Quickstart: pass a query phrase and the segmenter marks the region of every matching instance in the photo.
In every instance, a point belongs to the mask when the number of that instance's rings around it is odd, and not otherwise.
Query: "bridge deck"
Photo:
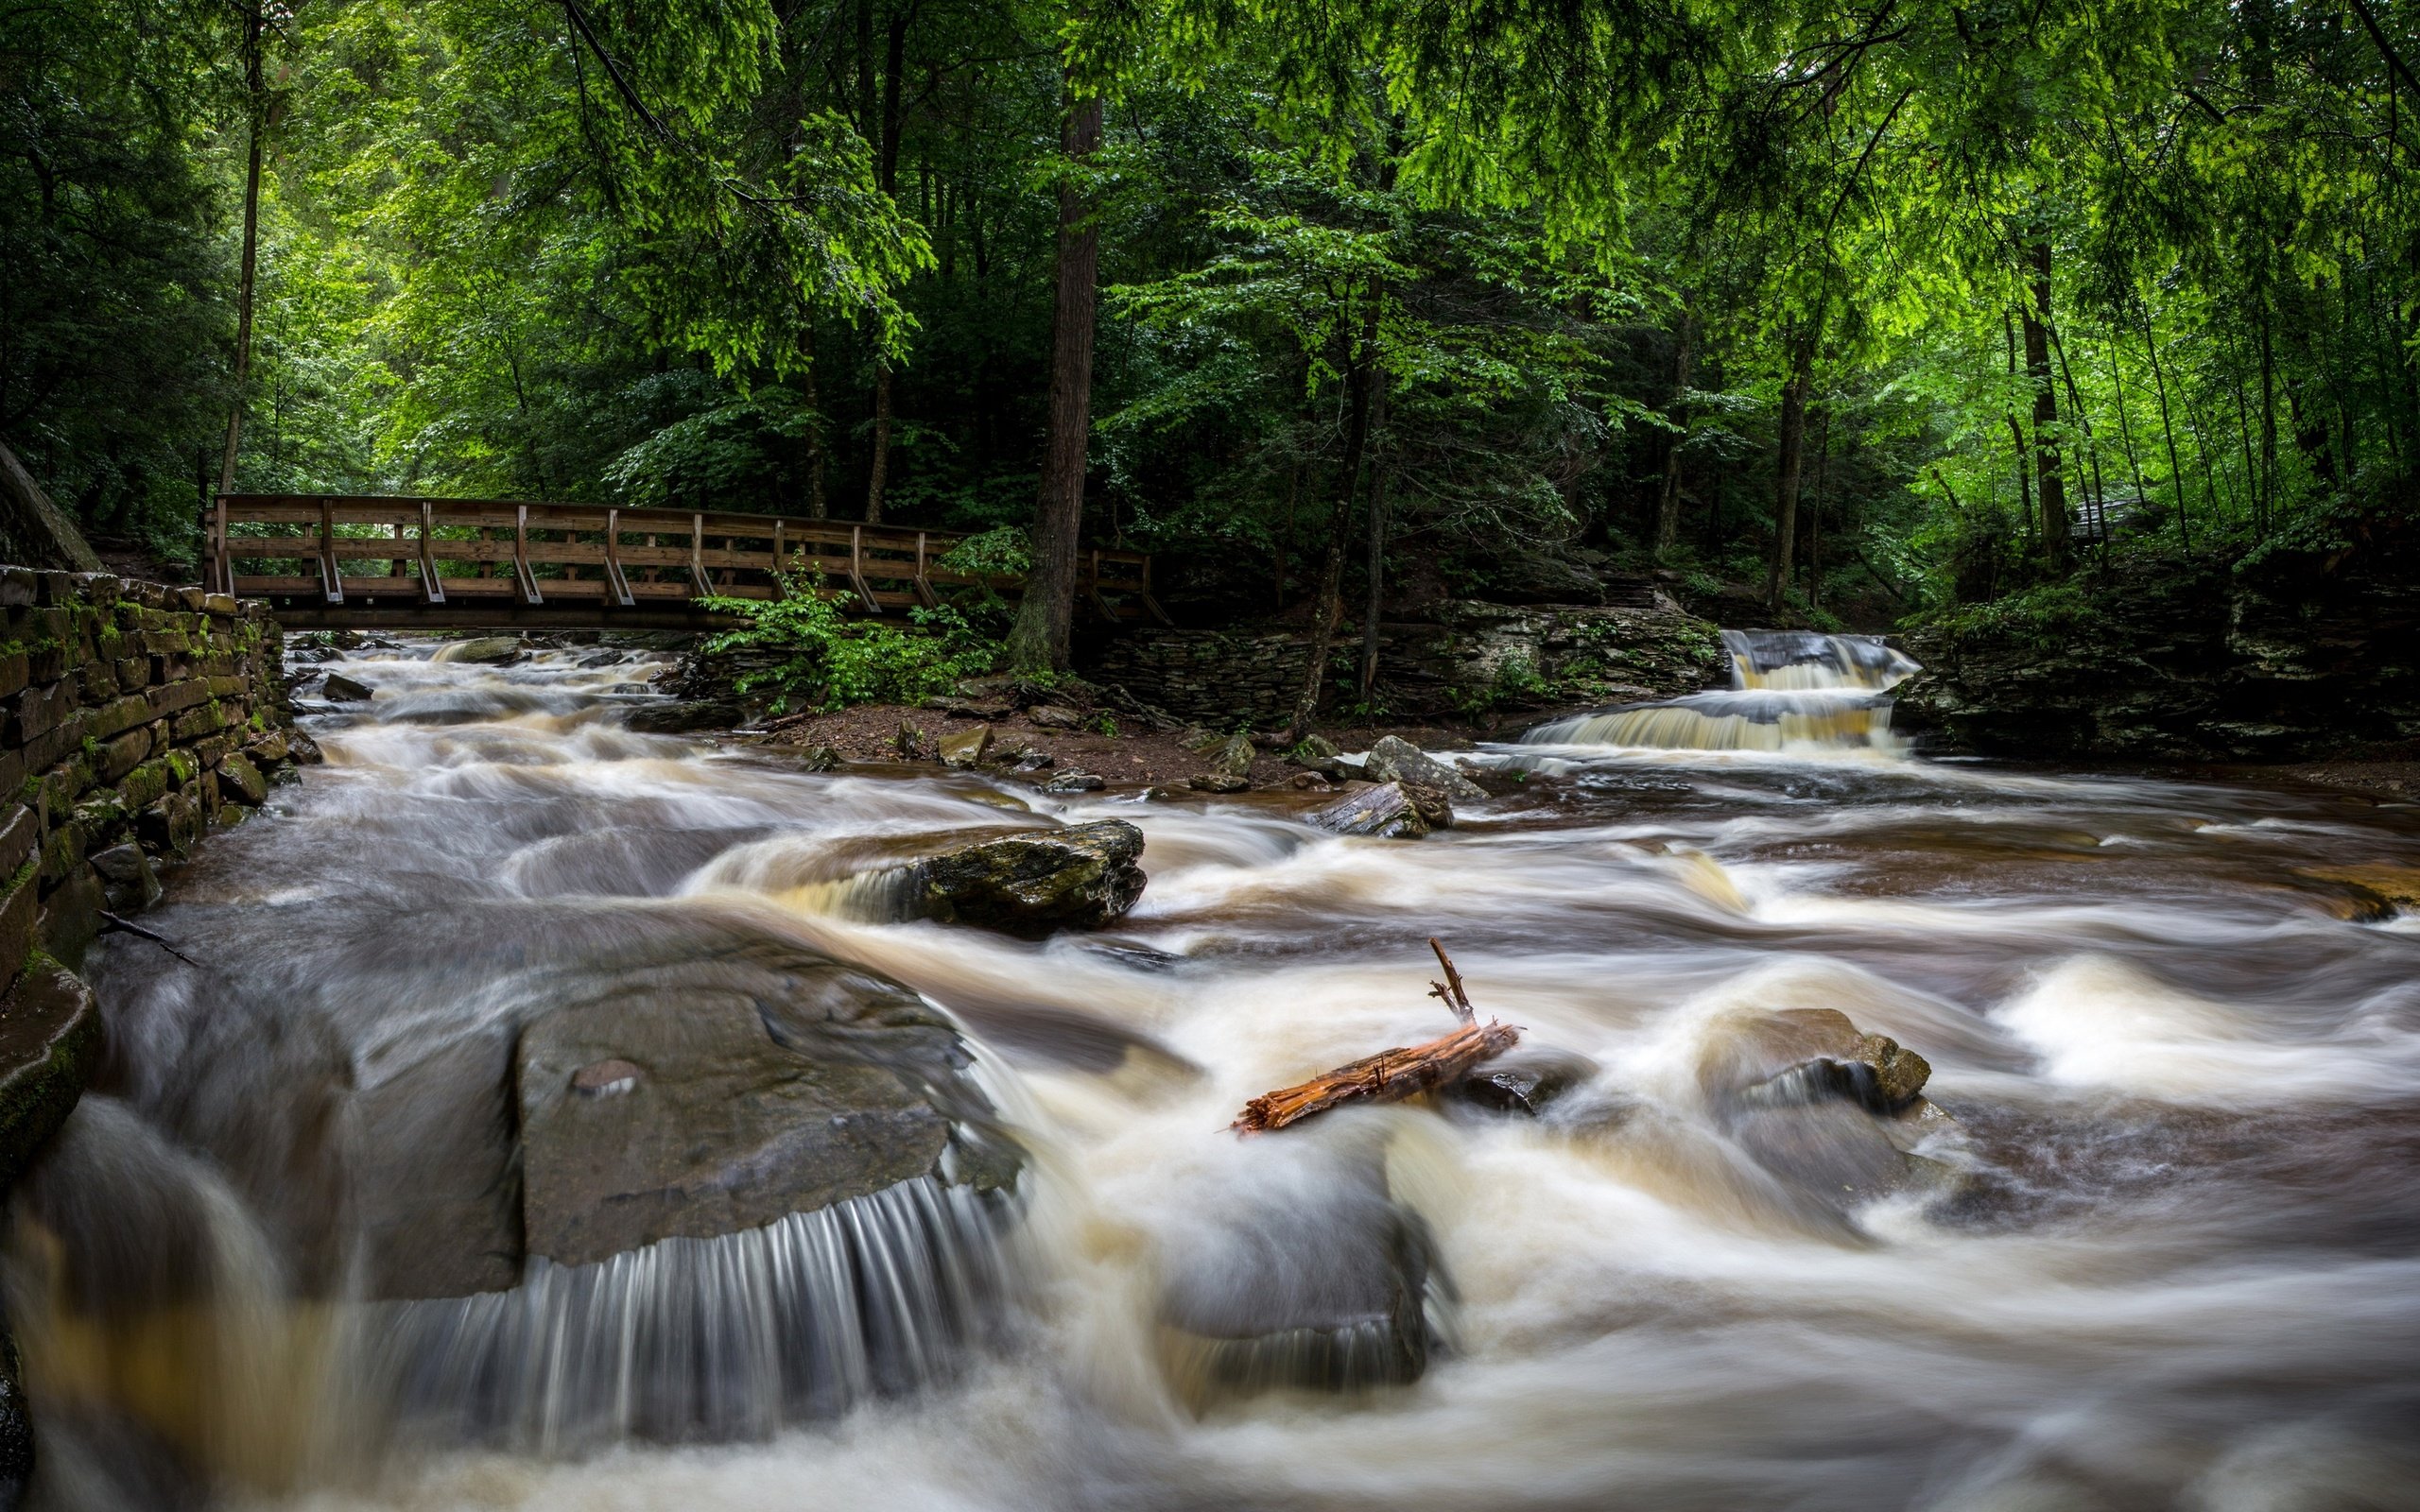
[[[938,606],[948,590],[982,585],[1011,600],[1023,591],[1023,576],[959,571],[942,560],[964,537],[943,532],[776,516],[565,504],[366,496],[229,494],[218,497],[208,524],[210,585],[216,591],[268,600],[289,628],[498,627],[697,629],[731,623],[700,599],[771,599],[805,586],[873,615]],[[1079,557],[1079,599],[1112,623],[1167,618],[1151,594],[1150,557],[1140,552],[1100,549]]]

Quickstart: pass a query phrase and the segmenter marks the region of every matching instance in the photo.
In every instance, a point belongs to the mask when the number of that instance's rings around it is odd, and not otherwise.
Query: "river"
[[[289,1509],[1161,1508],[2420,1508],[2420,922],[2360,885],[2420,868],[2420,811],[2315,789],[1919,760],[1833,700],[1771,742],[1754,736],[1757,668],[1720,708],[1549,731],[1486,760],[1543,775],[1423,841],[1340,839],[1308,826],[1288,796],[1047,795],[1013,777],[804,769],[792,756],[623,730],[646,660],[564,649],[502,669],[439,661],[418,644],[346,661],[377,700],[307,720],[329,760],[205,849],[144,922],[199,963],[118,934],[89,963],[112,1023],[104,1082],[14,1200],[7,1293],[43,1435],[35,1505],[68,1512],[214,1505]],[[658,1247],[642,1271],[467,1258],[466,1302],[397,1300],[380,1267],[423,1263],[492,1192],[374,1233],[370,1186],[453,1191],[486,1135],[443,1089],[450,1066],[545,1005],[602,1003],[668,1021],[773,955],[847,961],[908,984],[967,1028],[983,1126],[1023,1153],[1012,1196],[972,1207],[911,1183],[844,1221]],[[1139,825],[1149,890],[1109,933],[1028,942],[963,927],[866,922],[815,879],[815,858],[895,832],[994,826],[1004,816]],[[1781,1144],[1707,1092],[1707,1058],[1765,1014],[1830,1008],[1922,1054],[1945,1124],[1914,1145],[1924,1180],[1829,1192]],[[1411,1385],[1204,1395],[1169,1332],[1185,1295],[1249,1311],[1263,1276],[1315,1289],[1366,1263],[1372,1224],[1413,1247],[1427,1370]],[[1591,1065],[1537,1117],[1425,1104],[1348,1110],[1248,1141],[1226,1130],[1246,1097],[1446,1028],[1428,936],[1445,941],[1481,1010]],[[843,1251],[908,1277],[878,1306],[819,1270]],[[1829,663],[1858,686],[1876,679],[1862,652]],[[1767,667],[1764,694],[1806,693]]]

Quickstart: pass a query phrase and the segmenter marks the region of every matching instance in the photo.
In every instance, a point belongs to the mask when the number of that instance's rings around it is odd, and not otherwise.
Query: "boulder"
[[[1238,730],[1217,747],[1212,757],[1212,769],[1215,773],[1241,778],[1249,775],[1257,752],[1248,733]]]
[[[340,673],[330,672],[325,676],[321,690],[323,696],[332,701],[342,702],[367,701],[374,697],[374,688]]]
[[[945,766],[961,769],[972,768],[981,764],[989,752],[993,739],[993,731],[988,724],[939,737],[938,746],[940,759]]]
[[[1305,816],[1307,823],[1339,834],[1384,838],[1417,838],[1453,824],[1452,809],[1441,791],[1400,782],[1357,787]]]
[[[665,734],[692,732],[711,729],[729,729],[742,722],[746,713],[735,701],[720,699],[684,699],[651,703],[631,709],[623,719],[626,728],[637,732]]]
[[[1076,711],[1060,705],[1041,704],[1027,710],[1027,718],[1039,728],[1075,730],[1086,728],[1083,716]]]
[[[1698,1061],[1698,1078],[1717,1123],[1755,1162],[1824,1209],[1837,1211],[1901,1190],[1930,1164],[1907,1153],[1928,1135],[1955,1130],[1955,1123],[1920,1094],[1931,1070],[1923,1057],[1886,1036],[1863,1034],[1844,1014],[1829,1009],[1783,1011],[1717,1023]]]
[[[266,800],[268,786],[263,774],[242,753],[231,753],[222,759],[216,770],[221,797],[250,806],[257,806]]]
[[[1060,770],[1044,784],[1043,791],[1052,793],[1068,793],[1100,791],[1106,784],[1105,779],[1097,774],[1073,768]]]
[[[158,901],[164,890],[148,857],[138,846],[130,843],[111,847],[89,857],[90,864],[102,881],[110,909],[122,915],[140,912]]]
[[[909,917],[974,924],[1024,936],[1039,936],[1059,928],[1093,928],[1123,916],[1142,895],[1147,878],[1138,862],[1145,840],[1139,829],[1124,820],[1106,820],[1061,828],[1018,831],[922,858],[914,864],[904,909]]]
[[[755,1000],[737,991],[684,992],[675,999],[641,990],[546,1015],[523,1030],[517,1057],[524,1236],[527,1252],[564,1264],[587,1263],[671,1236],[708,1237],[754,1228],[936,1172],[949,1142],[949,1122],[911,1082],[889,1067],[833,1053],[838,1038],[792,1021],[778,1040]],[[824,1005],[844,1012],[873,1012],[890,1027],[917,1023],[938,1040],[951,1036],[947,1025],[908,993],[885,984],[872,991],[825,993]]]
[[[1218,794],[1231,794],[1249,790],[1252,784],[1248,777],[1235,773],[1220,771],[1195,774],[1188,778],[1188,786],[1194,789]]]
[[[1594,1077],[1599,1069],[1594,1059],[1575,1054],[1526,1041],[1498,1057],[1478,1064],[1440,1090],[1444,1098],[1496,1112],[1535,1117],[1555,1100]]]
[[[526,660],[528,654],[519,638],[508,636],[488,636],[451,643],[439,648],[432,658],[433,662],[500,665],[510,665]]]
[[[102,1047],[102,1020],[92,992],[76,975],[55,963],[38,957],[27,965],[0,1005],[0,1191],[12,1181],[37,1149],[58,1130],[77,1104],[99,1062]]]
[[[1197,1194],[1183,1229],[1162,1245],[1159,1315],[1162,1363],[1176,1389],[1198,1411],[1218,1400],[1282,1389],[1355,1392],[1410,1383],[1422,1377],[1442,1339],[1430,1316],[1431,1302],[1451,1295],[1426,1226],[1418,1216],[1391,1199],[1376,1163],[1341,1160],[1315,1147],[1297,1153],[1248,1148],[1253,1179]]]
[[[1456,765],[1436,758],[1397,736],[1389,735],[1374,743],[1362,769],[1371,780],[1383,782],[1399,781],[1440,790],[1450,799],[1468,801],[1485,799],[1486,793]]]

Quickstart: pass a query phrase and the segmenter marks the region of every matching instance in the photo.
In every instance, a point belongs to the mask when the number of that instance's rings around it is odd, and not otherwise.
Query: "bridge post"
[[[433,525],[433,509],[430,502],[423,501],[420,507],[421,518],[418,550],[421,572],[421,592],[424,605],[442,606],[445,600],[432,548]]]
[[[605,576],[607,591],[617,605],[626,608],[633,606],[634,599],[620,563],[618,535],[618,508],[608,508],[607,515],[605,549]]]
[[[516,529],[514,550],[514,563],[517,587],[525,603],[534,606],[544,602],[528,561],[527,534],[527,506],[516,506]]]
[[[341,605],[344,601],[339,567],[334,551],[333,518],[333,504],[323,499],[320,506],[320,564],[324,603],[333,606]]]

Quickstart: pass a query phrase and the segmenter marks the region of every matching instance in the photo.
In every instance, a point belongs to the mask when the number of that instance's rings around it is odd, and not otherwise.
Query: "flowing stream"
[[[1336,838],[1305,823],[1296,796],[1049,795],[1008,776],[804,768],[792,754],[626,730],[646,658],[566,649],[498,669],[434,659],[426,644],[346,660],[377,699],[307,721],[329,758],[187,868],[146,923],[199,963],[113,935],[89,966],[112,1019],[105,1083],[14,1197],[5,1280],[41,1430],[43,1509],[1147,1509],[2420,1508],[2420,919],[2379,903],[2420,872],[2420,812],[2319,790],[1915,760],[1888,738],[1886,689],[1910,668],[1876,642],[1735,636],[1735,691],[1564,723],[1482,758],[1527,780],[1420,842]],[[916,1177],[799,1218],[561,1264],[485,1240],[500,1181],[579,1177],[577,1143],[491,1171],[516,1042],[572,1008],[705,1036],[706,1007],[732,999],[803,1035],[821,1033],[827,957],[904,982],[967,1031],[973,1064],[948,1063],[912,994],[886,1009],[882,1056],[947,1086],[949,1169],[1018,1150],[1012,1192]],[[831,862],[898,833],[1119,818],[1145,832],[1149,891],[1112,931],[1029,942],[959,926],[869,922]],[[1246,1141],[1226,1130],[1247,1097],[1452,1025],[1429,990],[1428,936],[1447,943],[1475,999],[1574,1083],[1533,1117],[1449,1101],[1351,1109]],[[1720,1091],[1710,1075],[1774,1013],[1819,1008],[1921,1053],[1943,1120],[1893,1137],[1889,1179],[1830,1178],[1873,1135]]]

